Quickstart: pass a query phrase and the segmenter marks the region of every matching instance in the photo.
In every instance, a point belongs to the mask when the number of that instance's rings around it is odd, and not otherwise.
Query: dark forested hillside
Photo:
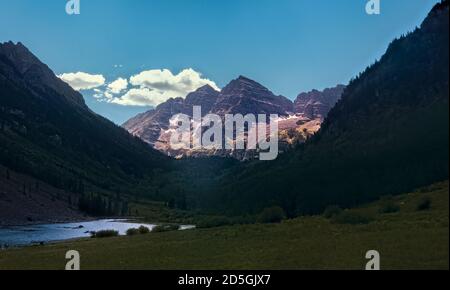
[[[383,195],[405,192],[420,186],[448,178],[449,118],[449,37],[449,8],[448,1],[444,1],[432,10],[419,29],[393,41],[382,58],[352,81],[345,91],[341,100],[330,113],[320,132],[305,145],[271,163],[252,163],[238,167],[221,180],[217,188],[218,195],[205,194],[202,199],[204,206],[231,213],[256,212],[267,206],[281,205],[289,215],[305,214],[319,212],[329,205],[336,204],[346,207],[371,200]]]
[[[139,192],[138,184],[151,183],[154,170],[167,168],[170,164],[170,160],[121,128],[90,111],[84,103],[82,96],[56,77],[50,69],[42,63],[23,45],[10,43],[0,44],[0,163],[16,171],[30,175],[57,187],[73,192],[82,192],[87,185],[115,192]],[[147,186],[145,190],[149,195],[152,189]]]

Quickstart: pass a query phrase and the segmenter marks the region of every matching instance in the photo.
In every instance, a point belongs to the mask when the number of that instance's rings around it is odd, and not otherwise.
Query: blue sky
[[[345,83],[382,55],[391,40],[419,25],[437,0],[381,0],[381,15],[367,15],[365,11],[366,0],[146,0],[81,0],[81,14],[69,16],[65,11],[66,0],[0,0],[0,41],[21,41],[58,74],[80,72],[104,76],[105,84],[97,89],[104,93],[108,84],[120,77],[128,80],[144,71],[167,69],[172,73],[171,81],[176,82],[178,73],[185,69],[189,69],[202,74],[199,84],[211,81],[221,88],[239,75],[245,75],[263,84],[276,93],[293,99],[299,92],[333,86],[339,83]],[[137,106],[124,102],[120,104],[96,100],[94,90],[83,90],[86,101],[92,109],[119,124],[137,113],[147,110],[149,106]],[[135,82],[113,97],[118,99],[134,86],[146,87],[145,74],[141,74]]]

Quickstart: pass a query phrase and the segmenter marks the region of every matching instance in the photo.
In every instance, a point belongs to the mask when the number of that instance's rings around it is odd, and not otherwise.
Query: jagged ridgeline
[[[80,94],[56,77],[52,71],[35,57],[22,43],[9,43],[0,44],[0,163],[16,171],[28,174],[55,186],[74,192],[80,192],[89,186],[115,192],[139,192],[138,183],[144,185],[141,191],[151,192],[154,170],[164,170],[171,164],[167,158],[138,139],[133,137],[123,129],[89,110]]]
[[[275,204],[283,207],[291,215],[320,212],[328,205],[350,206],[372,200],[382,195],[406,192],[415,188],[448,178],[449,118],[449,6],[447,0],[434,7],[420,28],[392,42],[382,58],[353,80],[346,89],[341,100],[330,113],[319,133],[293,153],[284,154],[276,162],[244,165],[233,171],[218,184],[216,196],[205,194],[202,200],[205,206],[234,213],[255,212]]]

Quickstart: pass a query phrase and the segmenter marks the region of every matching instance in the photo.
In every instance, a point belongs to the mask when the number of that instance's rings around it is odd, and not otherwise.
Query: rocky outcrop
[[[323,120],[325,118],[341,97],[344,91],[345,87],[344,85],[339,85],[333,88],[328,88],[322,91],[314,90],[304,93],[299,94],[294,103],[294,109],[296,113],[300,114],[305,117],[311,119],[319,119]]]
[[[238,78],[230,82],[221,92],[212,112],[219,115],[232,114],[277,114],[281,116],[287,116],[293,113],[293,103],[288,99],[286,97],[274,95],[270,90],[258,83],[245,77],[241,76]]]

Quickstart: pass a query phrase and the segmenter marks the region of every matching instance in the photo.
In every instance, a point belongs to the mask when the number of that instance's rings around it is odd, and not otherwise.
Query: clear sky
[[[81,0],[81,14],[69,16],[65,10],[66,0],[0,0],[0,41],[21,41],[57,74],[83,72],[93,76],[93,86],[99,81],[96,93],[91,89],[81,90],[89,106],[95,111],[120,124],[130,117],[175,94],[182,94],[191,86],[212,83],[220,88],[239,75],[244,75],[261,83],[276,93],[293,99],[301,92],[313,89],[321,89],[341,83],[345,84],[354,76],[382,55],[392,39],[413,29],[420,24],[437,0],[381,0],[381,15],[369,15],[365,11],[366,0],[131,0]],[[127,82],[125,88],[117,82],[108,89],[108,85],[120,77]],[[85,76],[66,75],[73,78]]]

